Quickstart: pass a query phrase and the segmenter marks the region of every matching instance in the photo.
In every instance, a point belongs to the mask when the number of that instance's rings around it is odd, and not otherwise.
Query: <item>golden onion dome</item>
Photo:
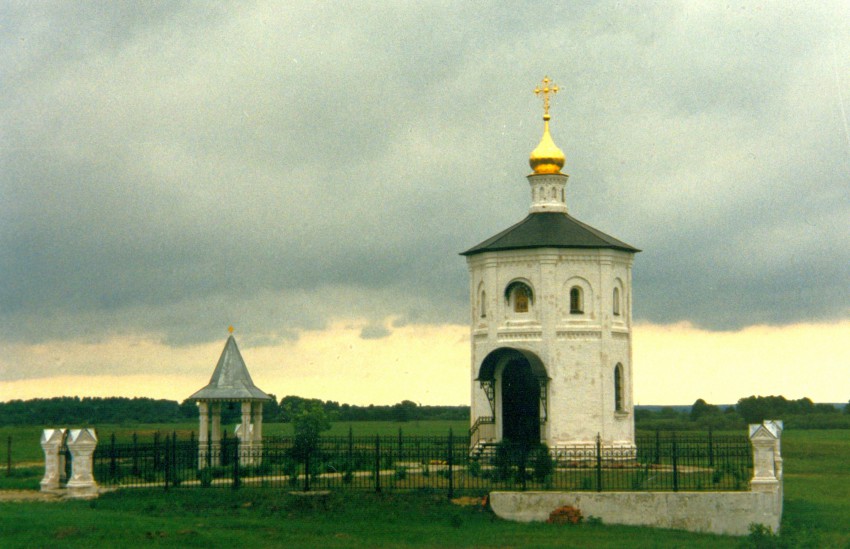
[[[565,156],[562,150],[556,146],[549,132],[549,117],[547,113],[544,117],[544,131],[540,142],[530,155],[529,162],[534,174],[558,174],[565,163]]]
[[[550,96],[555,94],[559,91],[559,87],[553,83],[547,75],[542,81],[541,85],[537,86],[534,91],[535,95],[542,97],[544,105],[544,131],[540,142],[530,155],[529,163],[535,174],[557,174],[564,165],[565,161],[565,155],[554,143],[549,132],[549,116]]]

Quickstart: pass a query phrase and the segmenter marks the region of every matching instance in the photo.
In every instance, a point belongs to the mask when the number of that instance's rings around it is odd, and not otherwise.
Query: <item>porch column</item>
[[[239,445],[240,465],[251,465],[251,459],[252,442],[251,433],[251,413],[252,403],[249,401],[242,401],[241,406],[241,425],[240,429],[241,435],[239,439]]]
[[[207,461],[209,453],[209,449],[208,445],[209,439],[209,404],[205,401],[198,402],[199,416],[198,457],[198,469],[202,469],[207,467]]]
[[[252,444],[255,465],[260,465],[262,461],[263,444],[262,439],[263,402],[255,402],[253,408],[253,423]]]
[[[221,441],[221,402],[212,402],[211,433],[211,443],[210,448],[211,452],[210,461],[212,466],[219,466],[221,462],[221,454],[222,450]]]

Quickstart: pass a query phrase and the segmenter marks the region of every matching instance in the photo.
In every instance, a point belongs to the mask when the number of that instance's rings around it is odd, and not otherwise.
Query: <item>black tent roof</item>
[[[604,248],[636,253],[640,250],[610,236],[564,213],[541,212],[530,214],[523,220],[509,228],[460,254],[467,256],[493,251],[540,248],[581,248],[592,249]]]

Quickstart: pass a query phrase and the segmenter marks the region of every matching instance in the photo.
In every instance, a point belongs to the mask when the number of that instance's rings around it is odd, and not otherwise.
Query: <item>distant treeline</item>
[[[698,399],[691,407],[637,407],[635,414],[636,428],[644,430],[742,429],[749,423],[758,423],[765,419],[783,419],[787,428],[806,429],[850,428],[850,402],[841,409],[831,404],[816,404],[807,398],[789,400],[781,396],[752,396],[740,399],[735,406],[720,407]],[[111,397],[105,398],[54,397],[45,399],[15,400],[0,403],[0,425],[81,426],[104,424],[152,423],[175,423],[195,420],[199,415],[195,403],[159,399]],[[391,405],[373,405],[363,406],[291,396],[284,397],[279,401],[275,398],[264,405],[264,422],[289,422],[305,409],[321,407],[330,421],[390,421],[401,422],[423,420],[469,420],[469,407],[421,405],[408,400]],[[240,403],[225,403],[222,409],[222,423],[238,423],[240,414]]]
[[[744,428],[747,424],[760,423],[766,419],[782,419],[786,428],[799,429],[850,429],[850,402],[841,409],[832,404],[816,404],[808,398],[789,400],[782,396],[750,396],[739,400],[735,405],[722,408],[699,399],[688,409],[677,407],[662,407],[658,409],[635,409],[636,428],[646,430],[731,430]]]
[[[16,400],[0,403],[0,425],[42,425],[46,427],[60,427],[68,425],[81,426],[93,425],[101,423],[172,423],[197,418],[197,407],[192,403],[181,404],[176,401],[160,399],[112,397],[104,398],[55,397],[46,399]]]

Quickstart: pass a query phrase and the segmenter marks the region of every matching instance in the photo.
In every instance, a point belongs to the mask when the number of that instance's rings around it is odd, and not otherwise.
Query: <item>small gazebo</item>
[[[198,467],[217,466],[221,461],[221,414],[222,402],[241,402],[241,422],[237,429],[239,440],[239,460],[241,465],[259,464],[262,456],[262,414],[263,402],[273,400],[270,396],[255,386],[238,348],[230,327],[230,334],[210,380],[206,386],[193,394],[187,399],[197,402],[200,414]]]

